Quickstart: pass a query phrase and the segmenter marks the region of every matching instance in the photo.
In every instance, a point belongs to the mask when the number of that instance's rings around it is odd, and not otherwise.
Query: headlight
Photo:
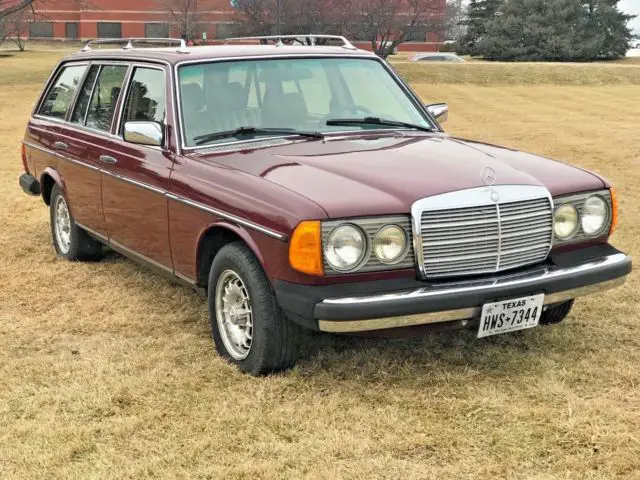
[[[387,225],[380,229],[375,236],[373,242],[373,252],[380,262],[387,264],[392,264],[399,261],[407,246],[407,239],[404,230],[398,226],[394,225]]]
[[[595,195],[588,198],[585,202],[582,210],[581,221],[583,231],[588,235],[593,236],[601,232],[608,219],[608,208],[604,199],[599,196]]]
[[[326,259],[332,268],[338,271],[348,271],[357,267],[364,258],[367,248],[366,240],[363,232],[359,228],[353,225],[347,224],[339,226],[332,231],[327,238],[324,250]]]
[[[561,240],[566,240],[572,236],[576,232],[578,225],[578,213],[575,207],[569,204],[566,204],[561,206],[555,211],[554,226],[555,235]]]

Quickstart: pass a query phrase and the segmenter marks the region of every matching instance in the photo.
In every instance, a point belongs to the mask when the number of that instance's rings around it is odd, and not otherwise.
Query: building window
[[[78,37],[78,23],[76,22],[66,22],[65,25],[65,37],[68,39],[72,40],[76,40]]]
[[[145,23],[145,38],[169,38],[169,24],[165,23]]]
[[[49,38],[53,37],[53,23],[49,22],[32,22],[29,29],[30,37],[41,38]]]
[[[122,26],[120,22],[97,22],[97,33],[98,38],[122,38]]]

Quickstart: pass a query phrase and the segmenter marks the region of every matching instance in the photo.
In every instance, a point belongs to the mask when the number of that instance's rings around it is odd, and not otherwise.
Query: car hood
[[[412,136],[341,137],[315,141],[302,141],[264,149],[247,150],[236,154],[215,155],[216,162],[265,179],[300,194],[322,207],[330,218],[363,215],[408,213],[416,200],[441,193],[483,186],[481,173],[486,166],[492,168],[496,175],[495,185],[533,185],[546,187],[554,196],[575,192],[601,188],[605,185],[602,179],[587,171],[541,157],[496,146],[452,138],[445,135],[416,135]]]

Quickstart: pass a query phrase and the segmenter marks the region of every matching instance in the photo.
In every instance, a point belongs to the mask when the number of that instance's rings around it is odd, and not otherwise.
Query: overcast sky
[[[640,16],[640,0],[621,0],[618,5],[621,10],[627,13]],[[636,33],[640,33],[640,17],[639,17],[632,20],[630,24],[632,28]]]

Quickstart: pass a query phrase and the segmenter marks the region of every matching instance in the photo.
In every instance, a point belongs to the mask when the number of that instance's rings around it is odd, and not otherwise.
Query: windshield
[[[194,146],[205,137],[206,143],[227,142],[229,137],[216,138],[212,134],[250,127],[257,129],[287,129],[298,131],[327,133],[349,130],[395,128],[391,126],[372,122],[327,125],[327,121],[338,119],[360,119],[371,117],[429,128],[433,126],[382,64],[377,59],[347,58],[287,58],[277,59],[214,62],[182,66],[178,72],[181,107],[185,142],[187,146]]]

